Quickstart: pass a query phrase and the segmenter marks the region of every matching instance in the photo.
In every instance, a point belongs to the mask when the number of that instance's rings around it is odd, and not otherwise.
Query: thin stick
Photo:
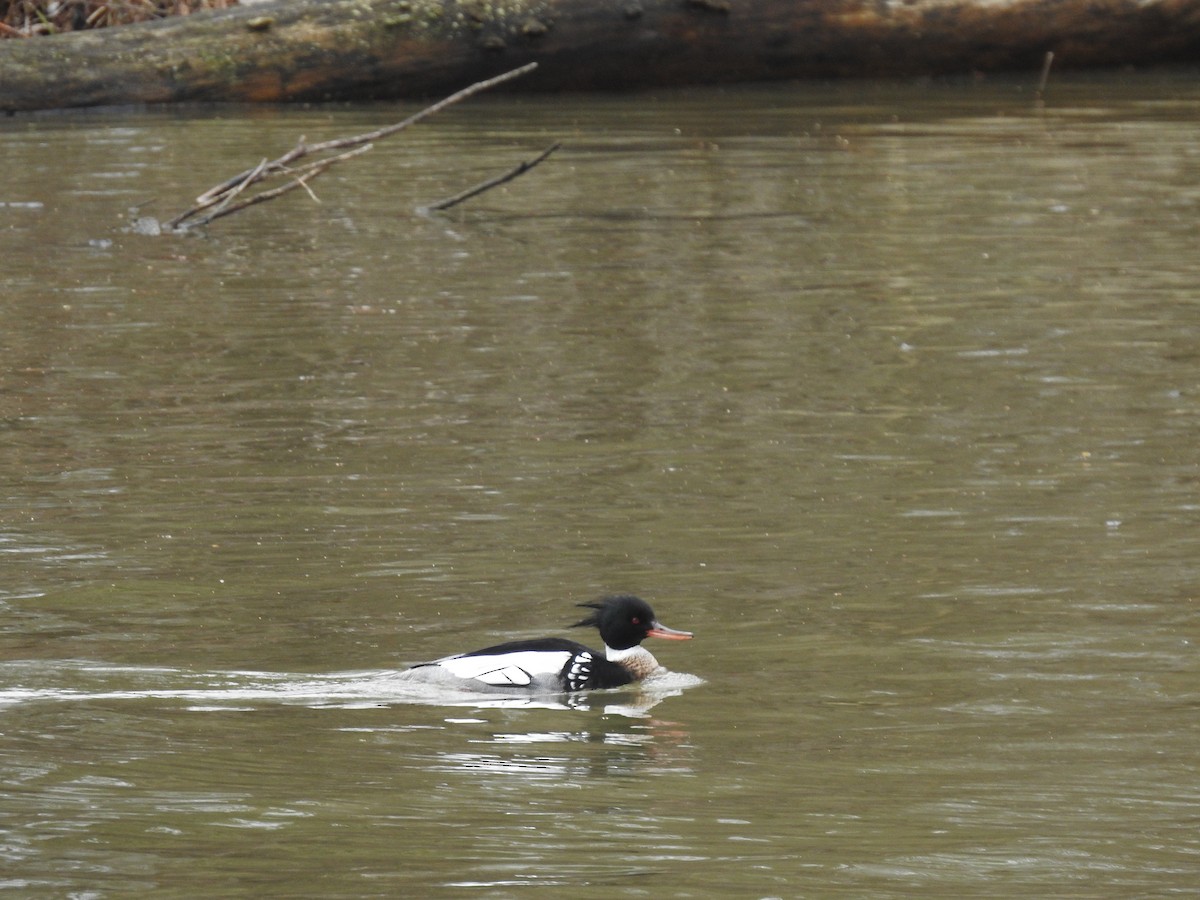
[[[215,212],[208,217],[209,221],[219,216],[222,211],[244,190],[260,177],[269,161],[264,157],[250,175],[239,183],[235,183],[232,190],[228,190],[223,193],[224,198],[217,206]]]
[[[319,152],[353,146],[382,139],[402,130],[450,106],[483,91],[529,73],[538,67],[535,61],[521,67],[469,86],[420,111],[400,122],[374,131],[347,138],[337,139],[313,145],[308,148],[309,152]]]
[[[332,164],[358,154],[341,154],[330,158],[303,178],[291,182],[284,188],[265,192],[253,198],[230,205],[231,200],[250,186],[267,178],[294,173],[288,168],[292,162],[310,154],[372,145],[374,141],[394,134],[462,100],[533,71],[538,66],[535,62],[471,85],[397,123],[371,132],[309,145],[302,137],[295,147],[277,159],[263,162],[232,177],[207,190],[197,198],[194,205],[166,223],[166,229],[175,229],[214,206],[218,206],[218,211],[196,219],[189,227],[208,223],[220,217],[275,197],[301,186],[305,180],[321,173]]]
[[[271,173],[281,170],[289,163],[307,154],[351,147],[378,140],[398,132],[450,106],[483,91],[528,73],[537,68],[538,63],[532,62],[516,69],[471,85],[395,124],[373,131],[349,137],[331,140],[307,146],[302,138],[295,148],[276,160],[268,163],[267,168]],[[196,199],[198,204],[204,203],[243,180],[251,177],[255,170],[251,169],[232,177]]]
[[[561,147],[561,142],[556,142],[533,159],[521,163],[509,171],[480,183],[458,194],[429,205],[424,209],[431,210],[445,210],[484,192],[514,179],[527,172],[542,162]]]
[[[197,220],[191,227],[205,225],[216,219],[239,211],[253,205],[270,200],[301,187],[308,189],[307,182],[321,174],[334,164],[369,151],[374,145],[368,144],[335,156],[311,163],[296,172],[296,177],[285,185],[253,195],[236,204],[221,207]]]
[[[292,161],[303,156],[309,151],[305,137],[301,136],[296,146],[292,150],[275,160],[270,162],[263,161],[258,167],[246,170],[214,186],[196,198],[196,204],[200,207],[214,204],[226,192],[245,182],[250,182],[257,177],[262,177],[264,172],[269,168],[273,171],[283,170]]]
[[[1051,67],[1054,59],[1054,55],[1053,51],[1048,51],[1045,55],[1040,78],[1035,95],[1038,102],[1042,102],[1047,85]]]

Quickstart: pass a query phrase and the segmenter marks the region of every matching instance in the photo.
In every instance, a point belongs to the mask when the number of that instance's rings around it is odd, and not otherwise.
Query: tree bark
[[[11,111],[77,106],[193,101],[276,101],[418,97],[442,94],[533,60],[540,63],[538,71],[514,87],[543,90],[603,90],[673,84],[827,76],[895,76],[1020,68],[1036,73],[1046,52],[1055,53],[1055,67],[1195,62],[1200,56],[1200,0],[283,0],[226,10],[107,29],[0,42],[0,109]]]

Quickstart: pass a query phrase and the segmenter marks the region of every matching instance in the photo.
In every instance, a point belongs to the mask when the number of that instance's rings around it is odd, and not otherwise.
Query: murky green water
[[[17,117],[0,123],[0,354],[0,887],[29,896],[797,897],[1154,896],[1192,893],[1200,875],[1196,527],[1200,519],[1200,79],[1188,73],[1059,77],[1039,110],[1027,79],[929,85],[810,85],[617,97],[489,98],[453,110],[313,183],[319,205],[300,194],[221,221],[202,236],[152,238],[124,230],[132,208],[166,219],[211,184],[293,144],[377,128],[412,110],[386,106]],[[579,602],[616,589],[644,593],[667,624],[697,632],[694,642],[654,646],[663,662],[706,683],[667,695],[595,694],[573,708],[442,707],[398,694],[387,678],[399,665],[507,638],[563,633]],[[412,213],[559,140],[565,148],[541,169],[444,217]]]

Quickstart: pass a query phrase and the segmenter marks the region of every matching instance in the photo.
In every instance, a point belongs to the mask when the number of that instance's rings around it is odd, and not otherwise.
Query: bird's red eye
[[[641,624],[640,618],[634,615],[631,619],[631,624],[637,625]]]

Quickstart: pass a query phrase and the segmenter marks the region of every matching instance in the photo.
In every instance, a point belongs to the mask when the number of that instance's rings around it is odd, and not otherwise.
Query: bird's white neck
[[[644,678],[661,668],[660,664],[650,652],[639,645],[623,650],[617,650],[605,645],[606,658],[610,661],[621,665],[630,671],[636,680]]]

